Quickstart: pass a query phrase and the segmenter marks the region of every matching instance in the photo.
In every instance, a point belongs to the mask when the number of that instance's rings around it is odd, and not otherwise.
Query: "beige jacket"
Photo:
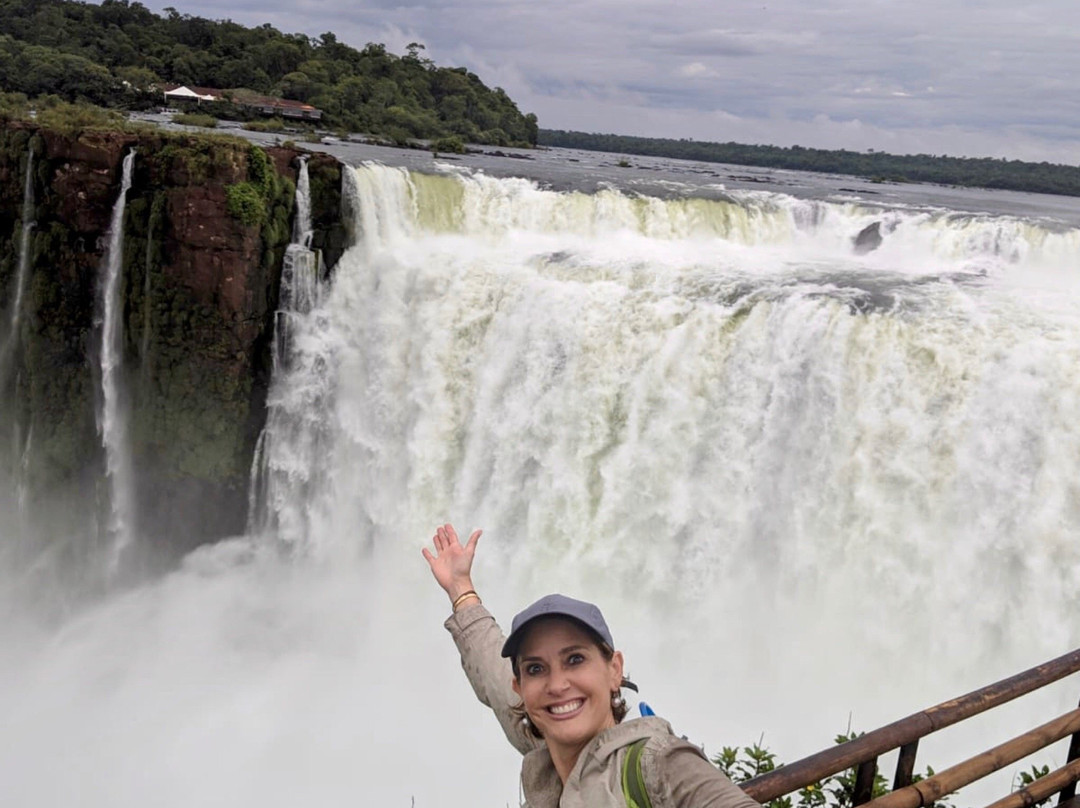
[[[445,622],[460,652],[463,667],[479,700],[494,711],[509,741],[524,755],[521,782],[527,808],[627,808],[621,785],[622,762],[628,746],[642,738],[648,738],[641,761],[647,787],[654,808],[761,808],[710,763],[697,747],[675,736],[667,722],[657,717],[628,720],[599,734],[584,748],[564,787],[560,780],[544,742],[530,736],[511,710],[520,700],[511,688],[512,672],[509,660],[500,657],[504,636],[490,613],[480,604],[463,607]]]

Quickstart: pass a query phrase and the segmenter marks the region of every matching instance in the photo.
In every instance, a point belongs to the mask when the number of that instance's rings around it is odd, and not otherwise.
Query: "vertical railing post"
[[[1071,738],[1066,764],[1080,757],[1080,732],[1076,732]],[[1058,803],[1059,807],[1076,796],[1076,783],[1074,782],[1060,792]]]
[[[916,756],[919,742],[920,741],[916,740],[912,742],[904,745],[900,749],[892,790],[895,791],[912,784]]]
[[[877,757],[859,764],[856,774],[853,795],[853,805],[857,806],[869,802],[873,796],[873,786],[877,771]]]

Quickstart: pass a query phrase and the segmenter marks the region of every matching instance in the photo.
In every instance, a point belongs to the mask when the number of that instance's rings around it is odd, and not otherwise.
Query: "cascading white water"
[[[123,309],[121,279],[123,264],[123,223],[127,193],[131,186],[135,155],[132,149],[123,160],[121,189],[113,208],[99,279],[98,306],[95,327],[100,329],[101,385],[101,401],[98,413],[98,427],[106,457],[106,467],[109,489],[109,518],[107,528],[113,550],[113,564],[117,563],[121,554],[131,543],[134,517],[134,480],[123,389]]]
[[[291,350],[290,345],[294,328],[293,323],[297,316],[307,314],[318,304],[321,285],[318,253],[311,250],[312,228],[309,173],[307,159],[301,159],[295,199],[295,212],[292,244],[287,247],[282,273],[279,297],[279,304],[275,319],[274,362],[275,373],[283,370]]]
[[[296,353],[297,320],[307,315],[318,305],[321,295],[320,254],[310,249],[313,232],[311,215],[310,182],[307,158],[301,158],[295,200],[295,209],[292,241],[286,249],[281,276],[278,307],[275,313],[272,362],[274,377],[280,377],[291,369]],[[277,471],[269,462],[275,451],[273,442],[281,439],[279,404],[272,399],[268,404],[267,423],[257,441],[253,458],[249,489],[248,532],[261,533],[280,527],[276,519],[268,522],[264,518],[270,511],[265,503],[277,496],[279,484],[276,478]]]
[[[1016,294],[1017,277],[1071,268],[1054,262],[1078,237],[1011,220],[892,212],[884,248],[860,260],[851,256],[851,236],[881,212],[755,195],[739,204],[549,193],[523,181],[419,176],[371,166],[356,173],[351,200],[361,243],[341,261],[325,311],[307,321],[303,363],[274,392],[282,412],[274,457],[294,489],[271,501],[321,554],[358,544],[375,548],[426,532],[441,517],[464,518],[489,530],[487,586],[495,585],[509,608],[555,587],[594,594],[640,625],[677,621],[684,628],[645,643],[648,679],[674,681],[720,664],[714,636],[746,656],[727,686],[752,680],[790,687],[790,675],[748,660],[799,658],[799,674],[859,690],[867,669],[832,670],[850,653],[875,658],[914,642],[944,654],[961,634],[979,659],[1008,636],[1008,658],[1018,665],[1067,648],[1080,635],[1065,617],[1080,578],[1080,523],[1071,480],[1080,434],[1075,425],[1080,391],[1080,322],[1070,309]],[[1000,596],[971,605],[969,592],[993,586]],[[1047,626],[1039,643],[1026,636],[1025,622]],[[1037,586],[1051,597],[1025,602],[1018,594]],[[761,632],[762,615],[781,640]]]
[[[0,337],[0,394],[4,391],[15,372],[20,336],[20,327],[24,293],[30,264],[32,232],[34,227],[34,194],[33,171],[34,154],[32,146],[27,153],[23,200],[21,212],[22,216],[14,290],[7,333]],[[18,523],[15,527],[15,538],[8,542],[8,552],[13,544],[21,543],[27,495],[26,486],[29,436],[25,448],[21,441],[22,427],[15,413],[10,412],[7,419],[11,437],[12,469],[11,479],[14,487],[14,508],[18,517]],[[0,491],[0,503],[8,501]],[[0,481],[8,476],[0,472]]]
[[[310,246],[312,235],[312,227],[310,189],[310,179],[308,165],[308,158],[301,157],[296,190],[292,243],[306,247]]]
[[[34,225],[33,168],[34,153],[31,147],[27,156],[26,175],[24,183],[24,193],[22,209],[22,220],[14,302],[12,311],[10,328],[11,340],[16,340],[21,316],[23,299],[29,265],[31,236]]]
[[[426,175],[370,165],[345,173],[345,193],[358,243],[343,255],[321,303],[295,319],[288,359],[274,381],[263,453],[271,473],[259,523],[301,553],[280,561],[264,535],[203,550],[166,580],[99,607],[37,653],[27,652],[0,670],[1,713],[0,754],[17,774],[0,782],[0,800],[82,798],[101,805],[354,804],[438,806],[516,804],[517,757],[471,696],[441,623],[449,608],[418,553],[438,522],[485,528],[473,580],[501,620],[539,595],[560,590],[599,602],[646,700],[707,750],[764,739],[786,761],[821,748],[849,724],[866,730],[1076,647],[1075,593],[1080,590],[1080,498],[1074,474],[1080,447],[1080,280],[1070,253],[1078,233],[1013,219],[808,203],[758,193],[718,202],[548,192],[526,181]],[[921,763],[941,768],[1076,701],[1075,681],[919,748]],[[883,221],[884,243],[871,255],[852,256],[851,238],[871,221]]]
[[[0,338],[0,388],[6,385],[13,370],[19,338],[19,332],[25,287],[29,269],[31,250],[31,237],[34,226],[33,165],[34,151],[30,148],[27,155],[26,171],[22,209],[22,219],[15,282],[7,333]]]

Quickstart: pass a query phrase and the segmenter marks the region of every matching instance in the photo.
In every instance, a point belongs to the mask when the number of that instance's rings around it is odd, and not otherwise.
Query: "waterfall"
[[[31,253],[32,231],[34,227],[33,162],[34,154],[32,146],[28,151],[24,184],[20,238],[13,300],[9,322],[8,332],[0,346],[0,391],[4,388],[9,380],[16,357],[19,339],[19,330]]]
[[[320,254],[310,248],[312,233],[309,172],[307,158],[302,158],[301,162],[295,200],[295,216],[292,241],[287,247],[283,262],[278,308],[275,314],[275,328],[273,361],[275,372],[282,368],[287,356],[294,329],[293,322],[298,315],[307,314],[318,302],[320,283]]]
[[[353,241],[308,309],[297,312],[270,390],[252,535],[199,550],[176,573],[87,611],[39,646],[0,644],[14,661],[0,667],[0,755],[13,775],[0,779],[0,803],[61,804],[75,787],[89,805],[295,804],[297,795],[315,804],[447,805],[516,804],[520,759],[469,691],[442,623],[450,608],[418,552],[441,521],[485,529],[473,574],[478,592],[503,624],[535,597],[557,590],[599,603],[645,700],[709,753],[760,739],[787,762],[824,747],[841,731],[872,728],[1034,665],[1079,645],[1080,511],[1075,469],[1080,452],[1080,281],[1075,272],[1078,230],[1024,218],[806,201],[761,192],[708,200],[552,192],[529,181],[464,174],[435,176],[372,165],[343,171],[343,204]],[[920,744],[918,766],[946,767],[1076,704],[1075,679]],[[855,256],[851,239],[876,221],[884,238],[878,250]],[[465,755],[432,755],[416,766],[420,746],[469,750]]]
[[[0,395],[2,395],[16,366],[22,308],[30,262],[32,234],[34,224],[33,148],[29,147],[27,155],[22,211],[22,216],[14,294],[8,332],[4,341],[0,346]],[[28,453],[22,450],[20,440],[21,430],[18,418],[13,409],[9,415],[13,431],[12,456],[14,467],[15,503],[20,519],[20,532],[21,536],[27,492],[26,488]]]
[[[101,338],[100,349],[101,400],[98,415],[98,427],[106,457],[106,468],[109,487],[109,512],[107,528],[112,545],[114,566],[133,539],[134,517],[134,472],[128,438],[128,426],[123,378],[123,300],[121,278],[123,266],[123,223],[127,192],[131,188],[135,153],[132,149],[124,158],[121,188],[113,208],[99,277],[97,313],[94,326],[100,329]]]
[[[762,195],[722,202],[553,193],[526,182],[473,176],[435,177],[369,165],[348,176],[346,187],[357,242],[340,260],[324,304],[300,319],[289,371],[276,379],[263,462],[279,472],[265,522],[318,558],[374,557],[382,576],[412,578],[414,559],[400,551],[445,518],[486,530],[477,581],[505,620],[520,605],[553,589],[591,597],[611,608],[629,636],[631,670],[663,688],[662,700],[704,741],[722,724],[732,736],[794,742],[790,716],[774,713],[766,695],[815,685],[814,705],[800,705],[798,722],[845,729],[834,705],[854,701],[861,729],[884,721],[1066,650],[1080,641],[1070,610],[1080,581],[1080,521],[1071,473],[1080,450],[1080,287],[1064,258],[1078,243],[1078,232],[1015,219],[813,203]],[[869,682],[890,680],[898,653],[916,645],[937,662],[883,699],[865,699]],[[887,221],[881,250],[855,257],[851,238],[873,218]],[[734,711],[699,704],[706,695]]]
[[[312,227],[310,189],[310,181],[307,157],[301,157],[299,174],[296,188],[295,209],[292,243],[309,248],[312,236]]]
[[[293,360],[295,343],[300,336],[297,323],[319,304],[321,292],[321,254],[311,249],[312,227],[308,159],[301,158],[296,192],[293,239],[286,249],[282,269],[278,308],[275,312],[272,361],[274,379],[281,377],[290,371]],[[278,472],[268,464],[273,450],[268,451],[267,444],[275,439],[268,434],[276,431],[275,426],[281,418],[281,403],[271,395],[268,405],[267,425],[258,438],[253,458],[249,487],[248,530],[254,533],[266,532],[272,525],[281,527],[269,503],[278,497]]]
[[[11,316],[10,332],[12,341],[17,340],[18,329],[22,310],[22,300],[25,292],[26,278],[29,266],[31,236],[34,225],[33,164],[34,155],[32,147],[28,151],[22,210],[22,222],[14,304]]]
[[[26,527],[30,513],[30,491],[28,483],[33,446],[33,429],[32,424],[19,454],[17,471],[15,476],[16,480],[15,496],[18,519],[19,536],[26,534]],[[19,447],[19,438],[17,432],[15,446]]]

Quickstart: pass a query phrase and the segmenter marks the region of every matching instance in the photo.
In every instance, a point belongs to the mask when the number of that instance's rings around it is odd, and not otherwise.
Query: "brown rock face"
[[[188,286],[200,303],[217,307],[223,317],[230,319],[240,327],[255,325],[249,315],[260,310],[267,300],[258,300],[262,280],[252,285],[251,272],[259,268],[263,246],[259,232],[255,228],[242,226],[230,217],[222,215],[226,205],[225,191],[221,185],[177,188],[169,191],[167,204],[169,227],[164,236],[175,249],[162,269],[171,280]]]
[[[254,444],[263,423],[270,370],[269,348],[282,256],[290,234],[298,152],[279,148],[267,150],[268,161],[245,143],[224,139],[110,132],[71,136],[14,123],[0,133],[0,179],[7,178],[0,199],[0,253],[12,254],[28,142],[35,145],[36,225],[23,322],[10,380],[0,382],[0,413],[18,424],[18,434],[33,434],[33,450],[26,477],[40,505],[67,497],[76,515],[53,532],[87,530],[88,517],[103,508],[103,461],[94,408],[100,387],[95,299],[111,212],[119,191],[122,159],[129,149],[136,148],[133,183],[126,200],[122,285],[124,344],[123,383],[137,478],[137,533],[146,556],[174,557],[196,545],[242,531],[246,515],[247,485]],[[337,228],[339,168],[322,158],[316,216]],[[265,204],[265,221],[245,224],[229,211],[229,189],[248,182]],[[0,264],[0,290],[11,288],[11,262]],[[318,232],[315,237],[329,244],[341,235]],[[8,445],[0,454],[23,450],[23,446]],[[255,164],[271,166],[270,178]],[[0,291],[0,309],[10,296]]]
[[[94,132],[74,138],[45,130],[40,133],[46,147],[43,156],[53,164],[54,173],[49,188],[56,198],[56,217],[80,233],[102,233],[107,229],[109,216],[119,182],[119,173],[124,153],[135,144],[135,137],[117,132]]]

